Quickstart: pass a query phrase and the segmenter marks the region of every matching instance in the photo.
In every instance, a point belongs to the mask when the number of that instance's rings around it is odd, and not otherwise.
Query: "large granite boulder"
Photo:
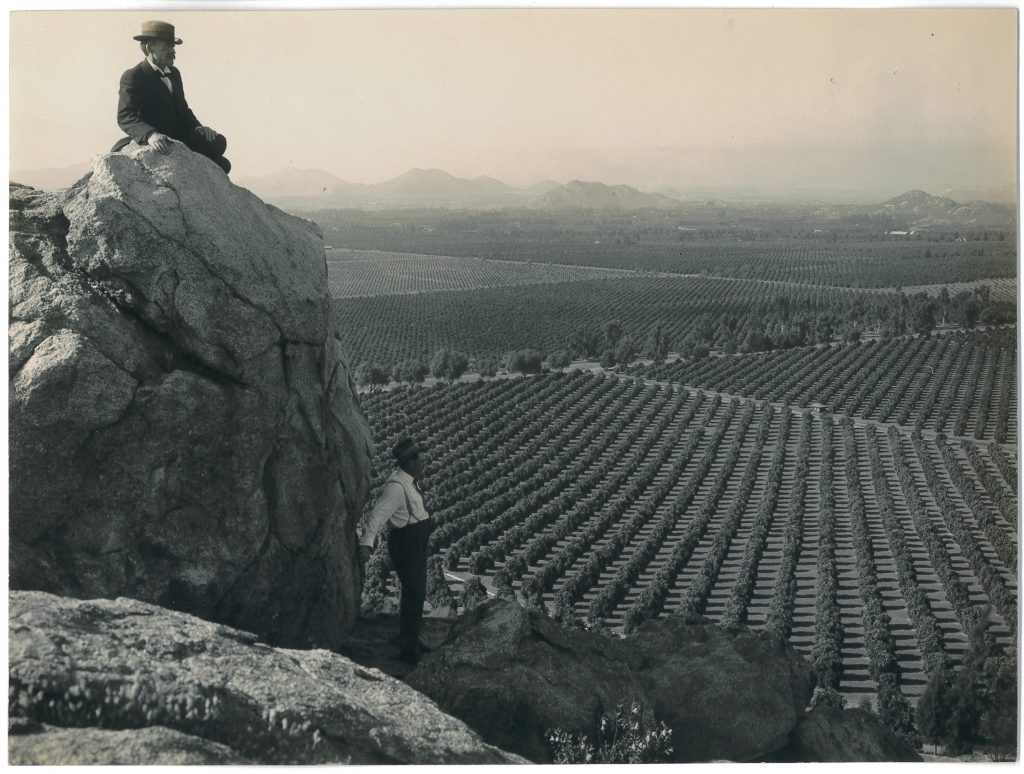
[[[82,598],[128,596],[237,626],[285,645],[338,646],[358,610],[354,526],[367,495],[371,445],[332,318],[321,235],[314,223],[285,214],[232,183],[212,162],[176,143],[168,155],[137,146],[96,158],[91,174],[66,191],[48,194],[12,184],[10,221],[9,426],[10,450],[10,584],[15,589],[38,589]]]
[[[594,736],[602,714],[634,699],[673,730],[674,761],[757,760],[784,746],[811,698],[812,686],[810,667],[795,651],[747,630],[725,630],[711,624],[669,617],[643,625],[634,635],[620,640],[593,633],[565,629],[537,612],[497,598],[460,618],[445,644],[422,661],[405,682],[434,699],[447,712],[460,718],[489,742],[538,762],[550,762],[552,753],[545,734],[555,729]]]
[[[432,701],[394,679],[325,650],[279,650],[261,643],[251,634],[129,599],[81,601],[39,592],[14,592],[10,595],[9,670],[10,757],[14,763],[170,763],[174,762],[341,763],[493,764],[526,762],[488,745],[461,722],[441,712]]]
[[[513,602],[494,600],[463,615],[455,624],[447,642],[404,678],[407,684],[435,700],[444,711],[461,719],[490,743],[539,763],[551,761],[551,749],[545,734],[557,728],[573,731],[595,727],[602,713],[642,691],[630,672],[630,652],[619,641],[565,628],[535,610],[524,609]]]
[[[696,617],[690,620],[673,614],[644,624],[624,642],[644,661],[637,673],[656,717],[671,727],[677,760],[684,762],[719,760],[752,761],[786,745],[812,695],[814,683],[810,665],[792,648],[743,627],[726,629]]]
[[[773,760],[783,762],[799,761],[804,762],[919,762],[923,759],[910,745],[893,734],[876,715],[861,709],[820,706],[810,711],[800,720],[789,744]]]
[[[142,763],[153,765],[191,765],[244,764],[252,762],[233,751],[230,747],[159,726],[127,730],[110,730],[94,728],[75,728],[67,729],[38,724],[30,731],[22,724],[9,730],[9,763],[16,765],[135,765]]]

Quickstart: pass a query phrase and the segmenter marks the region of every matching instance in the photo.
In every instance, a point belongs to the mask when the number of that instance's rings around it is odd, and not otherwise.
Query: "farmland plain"
[[[511,228],[512,215],[389,214],[334,231],[329,219],[321,224],[329,240],[352,251],[327,255],[340,334],[354,362],[429,358],[441,347],[460,349],[474,361],[529,347],[546,354],[569,345],[578,328],[600,331],[612,319],[639,342],[660,322],[671,342],[669,359],[582,370],[368,391],[360,398],[376,440],[374,494],[389,471],[388,448],[405,433],[428,447],[432,465],[423,485],[437,525],[430,546],[455,579],[477,574],[491,590],[509,588],[568,622],[626,632],[649,618],[684,610],[769,631],[787,640],[811,661],[821,684],[833,687],[855,703],[867,696],[890,710],[917,700],[932,674],[960,664],[973,623],[986,614],[1000,643],[1015,644],[1018,601],[1018,368],[1015,247],[1000,234],[930,234],[919,240],[885,239],[873,230],[824,237],[801,225],[801,236],[743,232],[743,240],[726,228],[702,235],[663,227],[650,212],[646,232],[622,216],[547,223],[549,240]],[[694,339],[707,347],[694,356]]]

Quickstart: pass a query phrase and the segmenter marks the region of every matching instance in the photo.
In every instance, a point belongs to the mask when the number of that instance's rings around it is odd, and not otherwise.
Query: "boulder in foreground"
[[[443,710],[462,719],[487,741],[537,762],[550,762],[552,753],[544,734],[553,729],[593,735],[602,713],[613,711],[617,704],[637,700],[672,729],[675,762],[720,760],[747,761],[762,758],[786,745],[810,698],[812,687],[810,667],[793,649],[746,630],[727,630],[705,622],[688,622],[673,615],[644,625],[632,636],[619,640],[587,632],[567,630],[537,612],[504,600],[491,600],[460,619],[447,643],[429,656],[405,679],[408,684],[436,700]]]
[[[9,706],[13,723],[9,754],[13,763],[167,763],[176,762],[485,764],[526,762],[486,744],[460,721],[443,713],[432,701],[390,677],[326,651],[273,649],[244,632],[129,599],[81,601],[35,592],[10,593]]]
[[[912,747],[891,733],[876,715],[857,708],[844,709],[822,706],[808,712],[800,721],[790,743],[775,760],[782,761],[827,762],[831,763],[850,762],[919,762],[923,759]]]

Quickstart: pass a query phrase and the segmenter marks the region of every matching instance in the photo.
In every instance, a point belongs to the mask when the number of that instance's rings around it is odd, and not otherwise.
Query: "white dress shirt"
[[[415,486],[413,477],[402,469],[396,469],[384,483],[379,499],[369,514],[361,520],[357,528],[360,545],[373,546],[377,536],[386,523],[391,523],[393,527],[399,528],[428,519],[429,515],[425,507],[421,494]]]

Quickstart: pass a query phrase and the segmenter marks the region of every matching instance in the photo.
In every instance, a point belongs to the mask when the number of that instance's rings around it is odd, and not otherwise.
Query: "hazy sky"
[[[190,104],[200,120],[228,136],[234,178],[265,174],[287,166],[324,169],[352,182],[379,182],[414,168],[441,168],[461,177],[489,175],[516,185],[581,178],[653,188],[659,186],[756,186],[904,191],[1009,185],[1017,178],[1017,14],[1015,9],[735,10],[613,10],[173,11],[164,7],[136,12],[23,11],[10,14],[10,146],[12,170],[60,167],[85,161],[108,148],[121,134],[115,123],[118,77],[142,57],[133,36],[147,18],[170,20],[183,40],[177,58]]]

